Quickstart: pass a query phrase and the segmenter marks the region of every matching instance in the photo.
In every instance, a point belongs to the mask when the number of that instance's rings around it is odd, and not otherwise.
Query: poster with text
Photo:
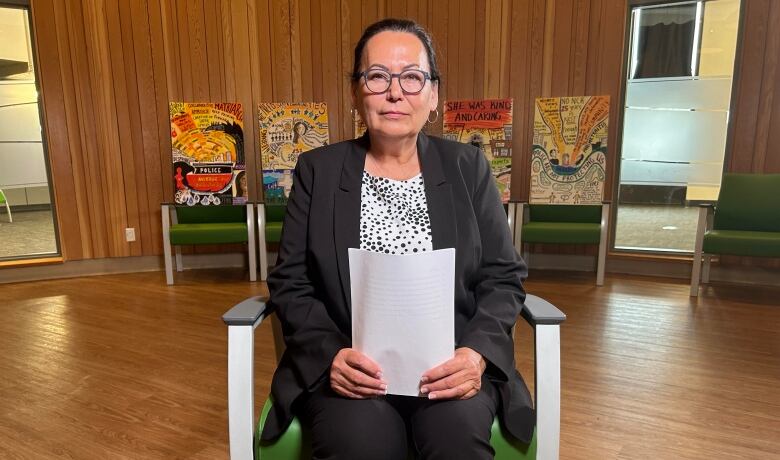
[[[258,108],[260,146],[264,196],[266,204],[285,204],[292,185],[292,172],[301,153],[329,144],[329,136],[327,107],[325,103],[259,103]]]
[[[471,144],[481,149],[490,163],[491,167],[502,201],[506,203],[510,198],[510,186],[512,155],[512,99],[490,99],[486,100],[471,100],[449,101],[444,102],[443,138],[456,141]]]
[[[174,190],[174,200],[176,204],[192,206],[199,205],[234,205],[245,204],[248,199],[248,192],[245,165],[243,130],[243,111],[241,103],[202,103],[170,102],[169,107],[171,131]]]
[[[534,132],[531,162],[530,193],[529,203],[542,204],[602,204],[607,148],[609,109],[610,101],[609,96],[583,96],[581,97],[539,98],[535,103]]]

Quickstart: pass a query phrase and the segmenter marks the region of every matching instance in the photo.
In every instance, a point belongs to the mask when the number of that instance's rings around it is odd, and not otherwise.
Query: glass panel
[[[733,70],[736,48],[739,19],[740,0],[719,0],[705,3],[701,42],[701,51],[699,75],[703,77],[714,76],[730,76]]]
[[[635,40],[632,78],[660,78],[686,76],[693,76],[696,65],[692,66],[697,30],[697,3],[692,3],[658,8],[643,8],[635,10],[634,33]]]
[[[722,163],[725,145],[727,121],[727,111],[696,111],[653,109],[636,109],[628,107],[625,112],[624,132],[631,134],[623,139],[623,159],[647,161],[662,161],[683,164],[694,162],[715,162]],[[664,180],[661,178],[648,178],[647,180]]]
[[[627,83],[626,90],[626,106],[641,108],[675,108],[703,110],[720,110],[727,111],[729,107],[731,83],[731,77],[721,77],[719,78],[679,79],[649,80],[632,80]]]
[[[739,16],[739,0],[711,0],[663,6],[640,7],[633,10],[631,64],[627,81],[623,123],[622,151],[614,248],[637,251],[689,252],[693,250],[698,212],[695,202],[716,200],[722,175],[729,113],[734,53]],[[655,30],[665,30],[671,37],[653,36]],[[653,41],[655,48],[650,52],[648,41]],[[688,59],[687,71],[681,63]]]
[[[58,253],[54,218],[40,120],[37,91],[33,64],[28,12],[22,8],[0,7],[0,259],[28,258]]]

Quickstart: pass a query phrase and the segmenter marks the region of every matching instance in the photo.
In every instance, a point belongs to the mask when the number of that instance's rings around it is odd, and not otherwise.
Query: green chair
[[[1,188],[0,191],[0,205],[5,205],[6,210],[8,215],[9,223],[13,222],[12,216],[9,204],[5,194]]]
[[[258,232],[260,259],[260,263],[261,281],[266,281],[268,273],[268,266],[267,243],[279,243],[281,238],[282,226],[286,211],[286,205],[258,203],[257,206]],[[259,230],[264,228],[265,231]]]
[[[691,279],[690,296],[698,296],[700,282],[709,283],[711,256],[715,254],[754,257],[780,257],[780,187],[780,174],[738,174],[726,173],[723,178],[716,205],[706,204],[700,206]]]
[[[596,285],[603,286],[605,267],[610,203],[605,202],[600,205],[557,205],[519,204],[518,216],[521,224],[515,233],[516,248],[521,251],[524,244],[540,243],[559,244],[593,244],[599,246],[596,271],[597,275]],[[527,261],[529,252],[523,251]]]
[[[280,438],[271,443],[261,442],[259,436],[271,403],[267,399],[256,427],[254,413],[254,379],[253,372],[254,350],[254,329],[269,315],[262,297],[252,297],[236,305],[223,315],[223,320],[228,326],[228,398],[230,453],[231,460],[298,460],[311,458],[310,449],[306,431],[297,418]],[[560,415],[560,325],[565,319],[565,315],[553,305],[536,296],[528,295],[521,315],[535,331],[535,401],[537,416],[536,428],[532,441],[527,445],[514,440],[495,420],[492,427],[491,444],[496,452],[495,460],[527,460],[534,459],[555,460],[559,459]],[[278,320],[272,316],[276,357],[278,361],[284,348],[281,330]]]
[[[254,226],[254,204],[214,206],[182,206],[170,204],[162,204],[162,219],[165,267],[167,284],[173,284],[173,272],[171,250],[171,246],[175,246],[176,268],[179,272],[184,269],[180,249],[180,245],[246,243],[248,247],[250,280],[255,282],[257,277]]]

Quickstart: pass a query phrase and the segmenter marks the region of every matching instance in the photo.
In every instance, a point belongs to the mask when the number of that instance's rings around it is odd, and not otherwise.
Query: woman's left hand
[[[455,356],[451,359],[440,365],[425,372],[421,379],[421,393],[427,394],[429,399],[468,399],[476,395],[481,387],[481,378],[486,366],[484,358],[477,352],[470,348],[464,347],[455,350]]]

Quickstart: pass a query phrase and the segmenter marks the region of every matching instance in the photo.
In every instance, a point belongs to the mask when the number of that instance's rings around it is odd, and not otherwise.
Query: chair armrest
[[[230,451],[231,459],[253,459],[253,430],[255,421],[254,412],[254,334],[256,326],[270,313],[264,298],[258,296],[249,298],[237,304],[224,314],[222,319],[228,326],[228,408]]]
[[[545,325],[558,325],[566,320],[566,315],[553,305],[540,297],[529,294],[527,294],[521,315],[528,323],[533,326],[540,324]]]
[[[265,302],[266,298],[259,296],[248,298],[234,306],[222,316],[223,322],[229,326],[248,325],[253,325],[258,324],[271,313]]]

